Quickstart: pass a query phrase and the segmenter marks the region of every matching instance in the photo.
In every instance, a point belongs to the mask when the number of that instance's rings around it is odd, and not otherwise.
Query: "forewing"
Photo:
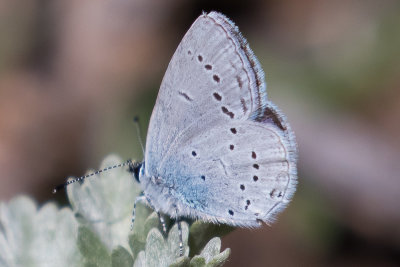
[[[263,72],[245,40],[231,21],[221,14],[214,12],[201,16],[195,21],[182,40],[172,58],[162,82],[157,100],[151,117],[146,144],[146,175],[157,175],[159,164],[167,155],[179,138],[189,132],[194,133],[195,129],[202,130],[234,120],[241,120],[262,113],[263,108],[266,104],[266,93]]]

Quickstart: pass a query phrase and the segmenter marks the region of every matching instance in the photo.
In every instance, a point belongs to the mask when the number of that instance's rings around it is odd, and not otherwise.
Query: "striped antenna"
[[[126,162],[122,163],[109,167],[102,169],[78,178],[71,180],[68,181],[55,187],[52,192],[54,194],[61,190],[62,189],[64,189],[69,185],[73,183],[81,181],[87,178],[112,169],[123,167],[127,165],[129,166],[130,171],[134,169],[134,165],[132,162],[132,160],[127,160]]]

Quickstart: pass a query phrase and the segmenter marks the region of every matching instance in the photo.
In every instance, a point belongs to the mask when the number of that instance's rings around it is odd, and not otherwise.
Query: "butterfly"
[[[179,230],[181,217],[186,217],[214,223],[219,223],[242,227],[258,227],[264,223],[271,224],[275,219],[276,215],[284,209],[290,201],[295,191],[297,183],[297,146],[294,134],[282,112],[267,98],[266,85],[262,68],[246,41],[232,21],[222,14],[217,12],[204,13],[197,18],[183,38],[172,58],[162,81],[154,109],[150,121],[146,141],[145,158],[143,162],[134,164],[130,161],[117,165],[112,168],[124,166],[129,162],[130,170],[143,189],[143,194],[136,199],[135,204],[142,202],[153,208],[159,216],[164,232],[166,228],[161,212],[177,220]],[[74,182],[79,181],[111,168],[108,168],[70,181],[55,188],[53,192]],[[183,255],[182,232],[180,231],[180,254]],[[132,226],[135,217],[133,211]]]
[[[294,134],[281,111],[267,97],[263,71],[247,42],[233,22],[219,12],[202,13],[192,25],[183,38],[173,56],[163,79],[151,117],[146,142],[145,161],[133,171],[143,190],[143,195],[136,201],[144,201],[158,213],[166,214],[178,220],[182,217],[188,217],[205,221],[243,227],[259,227],[263,221],[268,224],[274,221],[276,215],[287,206],[295,191],[297,180],[297,147]]]

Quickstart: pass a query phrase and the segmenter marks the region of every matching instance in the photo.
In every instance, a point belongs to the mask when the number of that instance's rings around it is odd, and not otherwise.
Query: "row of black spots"
[[[246,200],[245,210],[247,210],[250,204],[251,204],[250,200]]]
[[[249,205],[251,204],[250,200],[246,200],[246,203],[245,210],[247,210]],[[244,186],[246,185],[242,184],[241,183],[240,188],[243,192],[244,191],[246,187]]]
[[[213,75],[213,80],[218,83],[220,82],[220,77],[216,74]],[[212,66],[209,64],[207,64],[204,66],[206,70],[212,70]],[[202,55],[198,55],[197,58],[200,63],[203,62],[203,58]],[[190,50],[189,51],[190,53]]]
[[[248,208],[248,207],[250,204],[251,203],[250,200],[246,200],[246,206],[244,207],[246,211]],[[246,188],[244,184],[240,184],[240,189],[243,191],[245,191]]]
[[[220,102],[222,101],[222,97],[218,92],[214,92],[212,95],[216,101]],[[232,118],[234,117],[234,115],[231,111],[230,113],[226,107],[222,107],[222,112],[226,114]],[[208,65],[205,65],[206,70],[211,70],[212,68],[212,66],[207,64]],[[216,75],[214,75],[213,77],[218,83],[219,81],[219,77]],[[200,62],[200,59],[199,60]]]
[[[227,115],[232,119],[234,118],[235,114],[227,109],[225,106],[222,106],[221,109],[223,113]],[[213,95],[213,96],[218,102],[222,101],[222,97],[218,92],[214,92]],[[220,77],[216,74],[213,75],[213,80],[218,83],[220,82]],[[212,70],[212,66],[209,64],[207,64],[204,66],[206,70]],[[199,62],[201,62],[203,61],[203,57],[200,55],[199,54],[197,58]]]
[[[251,158],[255,160],[256,158],[257,160],[257,155],[255,151],[252,151],[251,154]],[[259,164],[256,163],[252,165],[254,169],[258,170],[260,168]],[[254,180],[254,177],[253,178]]]
[[[253,181],[256,182],[260,179],[259,178],[257,175],[253,175]],[[257,164],[253,164],[253,168],[254,168],[258,170],[259,169],[259,165]],[[252,158],[256,158],[256,155],[254,151],[252,153]]]
[[[255,151],[252,151],[251,154],[251,158],[255,160],[256,158],[257,160],[257,155]],[[258,170],[260,166],[258,165],[260,164],[255,163],[252,167],[257,170]],[[253,181],[256,182],[259,180],[259,177],[256,175],[253,176]]]
[[[237,129],[235,128],[230,128],[231,133],[233,134],[237,134]],[[235,147],[232,143],[231,145],[230,143],[229,148],[232,152],[233,151]]]

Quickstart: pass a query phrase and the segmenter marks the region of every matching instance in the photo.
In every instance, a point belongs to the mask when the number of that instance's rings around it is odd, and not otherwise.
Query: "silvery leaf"
[[[101,241],[105,244],[109,251],[119,245],[129,250],[128,240],[127,237],[130,231],[130,221],[134,202],[140,191],[140,188],[126,168],[119,168],[85,179],[82,184],[76,183],[69,185],[67,189],[68,197],[74,212],[82,218],[82,222],[94,231],[99,236]],[[100,169],[112,166],[122,162],[121,158],[114,156],[108,156],[101,165]]]
[[[78,223],[70,209],[66,208],[59,210],[54,203],[49,203],[38,209],[37,204],[27,197],[22,196],[12,199],[8,204],[0,202],[0,266],[81,266],[81,257],[76,243]]]

